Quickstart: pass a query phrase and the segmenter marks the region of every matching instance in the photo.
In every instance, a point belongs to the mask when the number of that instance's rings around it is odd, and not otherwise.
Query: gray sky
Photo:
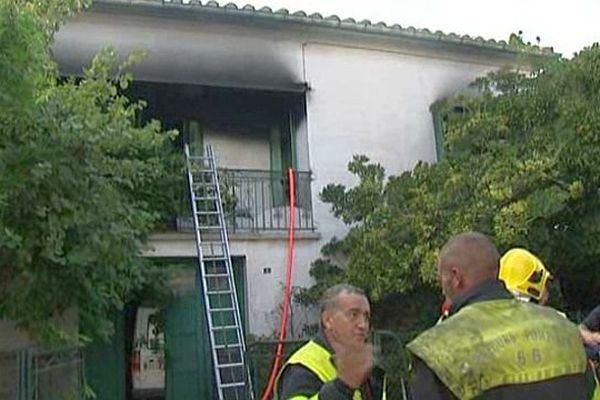
[[[367,19],[374,23],[381,21],[388,23],[397,23],[404,27],[428,28],[433,31],[440,30],[446,33],[468,34],[472,36],[481,36],[487,39],[507,40],[511,32],[523,31],[525,40],[534,43],[536,36],[541,37],[541,46],[550,46],[567,57],[571,57],[573,53],[600,40],[600,0],[505,0],[501,1],[479,0],[361,0],[247,0],[256,7],[269,6],[274,9],[285,8],[291,11],[303,10],[309,13],[318,12],[326,16],[335,14],[342,18],[352,17],[358,20]],[[245,1],[234,1],[240,6],[244,6]],[[228,1],[222,0],[219,2],[223,5]]]

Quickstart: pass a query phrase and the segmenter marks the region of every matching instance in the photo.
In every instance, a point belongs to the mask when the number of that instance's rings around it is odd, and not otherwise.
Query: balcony
[[[271,231],[287,230],[290,226],[289,179],[286,172],[278,171],[231,169],[220,169],[219,174],[222,200],[228,231],[232,233]],[[293,210],[295,219],[294,228],[298,231],[314,231],[311,191],[311,172],[295,171],[295,206]],[[193,229],[192,219],[188,216],[183,218],[178,218],[177,225],[177,231],[189,231]]]

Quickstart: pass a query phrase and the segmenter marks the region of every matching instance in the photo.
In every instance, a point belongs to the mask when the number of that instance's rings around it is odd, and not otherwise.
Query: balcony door
[[[183,121],[183,133],[185,142],[189,145],[190,151],[191,156],[202,156],[204,153],[204,140],[202,127],[200,121],[189,120]]]
[[[288,204],[287,198],[288,194],[288,183],[287,172],[289,168],[295,169],[295,157],[293,132],[290,122],[286,121],[272,125],[270,131],[270,140],[271,182],[273,206],[278,207],[283,206]]]

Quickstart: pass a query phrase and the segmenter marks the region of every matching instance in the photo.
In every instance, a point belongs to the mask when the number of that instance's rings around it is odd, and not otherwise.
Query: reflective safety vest
[[[474,303],[465,307],[453,316],[423,333],[407,345],[407,349],[423,361],[458,399],[471,399],[490,389],[501,386],[539,382],[567,375],[584,374],[586,370],[586,356],[577,327],[550,308],[522,302],[514,299],[504,299]]]
[[[310,341],[296,351],[288,360],[284,365],[281,371],[283,372],[288,365],[301,365],[309,370],[313,373],[324,383],[331,381],[337,378],[337,371],[331,359],[332,354],[326,349],[314,341]],[[291,400],[300,400],[304,399],[315,400],[319,399],[318,394],[310,397],[304,396],[295,396]],[[353,396],[353,400],[363,400],[360,390],[355,390]],[[381,400],[386,400],[385,385],[385,379],[384,377]],[[278,384],[274,385],[277,389]],[[282,400],[288,400],[290,399],[279,399]],[[277,396],[274,397],[277,400]]]
[[[600,384],[595,367],[591,361],[589,361],[589,366],[588,373],[591,374],[594,382],[595,387],[590,397],[591,400],[600,400]]]

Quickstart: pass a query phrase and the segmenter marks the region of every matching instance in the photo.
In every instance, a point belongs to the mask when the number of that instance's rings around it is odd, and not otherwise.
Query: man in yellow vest
[[[329,288],[324,294],[321,301],[321,327],[319,335],[295,352],[284,365],[276,384],[276,399],[283,400],[385,400],[385,379],[382,371],[374,366],[373,348],[367,343],[370,325],[370,305],[363,291],[351,285],[341,284]]]
[[[501,257],[500,262],[499,279],[504,282],[507,289],[519,300],[528,302],[528,301],[543,305],[547,304],[550,294],[550,285],[553,279],[552,275],[537,256],[525,249],[521,248],[512,248]],[[584,322],[579,325],[580,334],[584,343],[584,347],[588,358],[594,368],[598,364],[600,347],[594,341],[595,334],[586,329],[586,323],[590,321],[589,315]],[[558,314],[566,318],[566,314],[560,311],[556,310]]]
[[[468,232],[453,237],[441,250],[438,263],[438,273],[443,291],[452,304],[449,318],[419,336],[406,347],[413,357],[413,373],[410,384],[413,400],[464,399],[508,399],[581,400],[598,398],[594,380],[588,365],[577,327],[556,313],[553,309],[515,299],[498,279],[499,253],[489,238],[478,232]]]

